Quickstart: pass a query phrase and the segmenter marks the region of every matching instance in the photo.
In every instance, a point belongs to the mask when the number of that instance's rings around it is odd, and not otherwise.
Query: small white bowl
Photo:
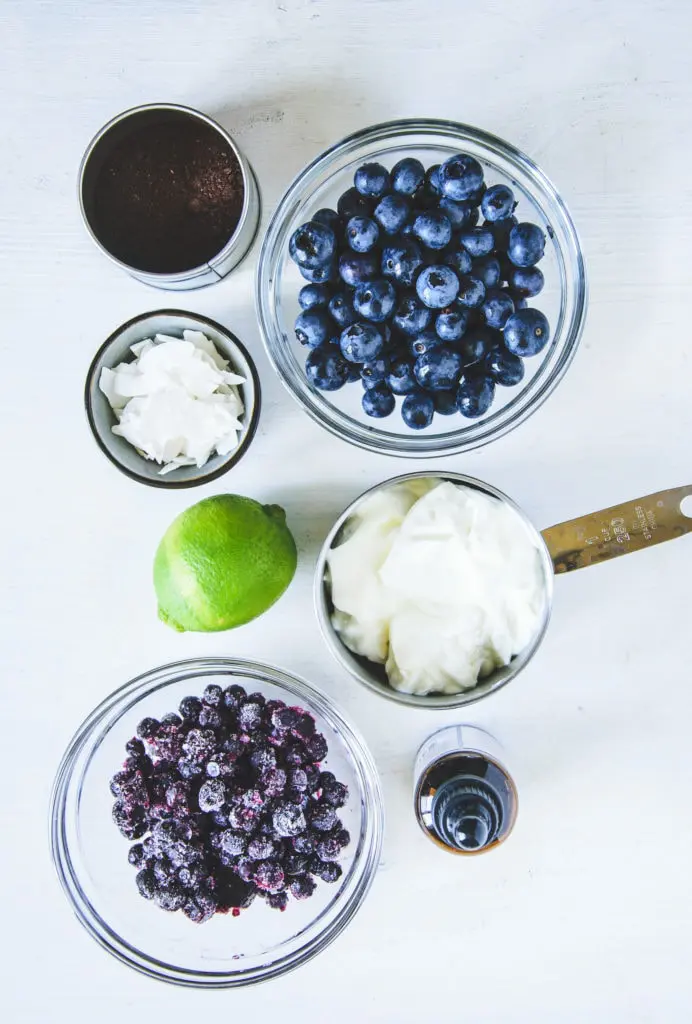
[[[260,383],[255,365],[242,343],[228,330],[216,322],[200,315],[178,310],[160,310],[135,317],[115,330],[97,352],[88,371],[85,389],[85,404],[88,421],[97,444],[114,465],[133,480],[153,486],[172,489],[196,486],[216,479],[238,462],[250,445],[258,424],[261,402]],[[244,407],[243,428],[237,447],[225,455],[213,455],[203,467],[189,466],[179,467],[162,476],[160,464],[143,456],[125,439],[113,433],[112,428],[117,421],[109,402],[99,387],[102,368],[111,368],[132,358],[131,346],[158,333],[181,338],[184,330],[195,330],[203,333],[212,341],[221,355],[229,361],[231,369],[246,380],[239,388]]]

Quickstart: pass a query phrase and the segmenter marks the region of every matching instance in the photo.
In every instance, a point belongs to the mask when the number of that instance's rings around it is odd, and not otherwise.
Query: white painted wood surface
[[[410,771],[416,747],[432,729],[459,716],[410,712],[377,700],[344,678],[321,643],[311,606],[311,563],[332,519],[363,488],[410,466],[358,451],[321,432],[284,393],[269,368],[258,334],[251,293],[258,245],[239,271],[212,289],[181,296],[175,302],[228,323],[250,346],[262,375],[266,404],[253,452],[227,478],[193,493],[157,493],[128,481],[101,456],[88,431],[82,409],[83,378],[94,350],[118,323],[166,299],[118,273],[93,247],[80,222],[74,184],[80,156],[92,133],[113,114],[133,104],[161,99],[187,103],[218,117],[237,138],[259,174],[267,219],[292,175],[328,144],[369,123],[418,113],[470,121],[511,140],[537,160],[563,191],[581,233],[590,273],[591,304],[581,352],[557,393],[533,419],[493,446],[440,464],[481,476],[514,496],[541,526],[692,478],[690,291],[692,96],[689,49],[692,15],[686,0],[527,0],[523,3],[387,0],[1,0],[0,5],[0,411],[3,452],[0,611],[2,670],[1,1015],[8,1024],[208,1020],[409,1024],[447,1019],[497,1024],[681,1022],[690,1020],[691,777],[690,592],[692,541],[682,541],[557,581],[554,621],[543,649],[520,680],[464,717],[488,727],[503,741],[522,796],[517,832],[500,852],[467,864],[441,855],[418,832],[410,807]],[[102,952],[73,919],[53,876],[47,849],[46,809],[54,769],[72,731],[96,702],[133,674],[178,657],[228,653],[274,660],[333,694],[365,734],[381,767],[389,815],[383,863],[365,906],[340,940],[307,967],[269,986],[206,995],[155,984],[128,971]],[[169,519],[194,500],[228,488],[285,505],[301,549],[300,571],[289,595],[262,619],[232,634],[176,636],[156,621],[150,575],[152,552]]]

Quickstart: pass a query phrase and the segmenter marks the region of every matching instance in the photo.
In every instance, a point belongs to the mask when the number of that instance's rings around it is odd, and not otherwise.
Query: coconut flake
[[[228,361],[221,356],[210,339],[200,332],[185,330],[182,339],[160,334],[130,346],[135,360],[102,370],[99,385],[119,421],[112,432],[124,438],[146,458],[162,464],[161,476],[179,467],[195,465],[200,469],[214,453],[225,455],[237,447],[242,430],[243,402],[237,389],[246,379],[228,369]]]

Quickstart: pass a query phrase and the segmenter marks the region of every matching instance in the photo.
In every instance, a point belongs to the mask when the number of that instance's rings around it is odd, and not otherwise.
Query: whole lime
[[[176,630],[208,632],[226,630],[248,622],[266,611],[284,593],[295,573],[297,558],[295,542],[286,524],[284,509],[277,505],[263,505],[247,497],[227,494],[204,499],[179,515],[168,528],[157,550],[154,563],[154,584],[158,602],[158,615],[164,622]]]

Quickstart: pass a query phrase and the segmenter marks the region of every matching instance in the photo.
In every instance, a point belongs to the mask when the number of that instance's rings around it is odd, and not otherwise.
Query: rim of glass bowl
[[[200,658],[166,664],[135,677],[105,698],[84,721],[70,742],[57,771],[50,800],[50,843],[53,862],[61,885],[79,921],[97,942],[117,959],[147,976],[187,987],[218,988],[238,987],[271,979],[292,971],[326,948],[345,928],[362,904],[371,886],[380,860],[384,831],[384,805],[379,776],[374,760],[358,731],[351,726],[331,700],[300,678],[272,665],[242,659]],[[203,972],[165,963],[135,948],[111,929],[88,899],[75,869],[67,836],[66,821],[77,813],[84,778],[95,752],[109,731],[142,698],[174,683],[221,674],[249,678],[283,687],[286,691],[307,702],[340,733],[360,780],[366,826],[361,836],[362,847],[350,892],[342,902],[337,901],[325,927],[296,950],[270,963],[237,972]]]
[[[566,372],[576,352],[584,325],[588,293],[585,263],[577,232],[567,207],[549,178],[528,156],[500,138],[473,126],[441,119],[404,119],[378,124],[348,136],[316,157],[291,183],[273,215],[262,244],[256,279],[256,304],[261,331],[269,359],[287,390],[309,415],[331,433],[367,450],[395,456],[430,457],[464,452],[483,445],[509,432],[535,412],[554,390]],[[495,413],[457,431],[435,436],[392,434],[354,420],[309,385],[303,373],[297,370],[291,354],[291,343],[282,330],[279,312],[279,291],[282,275],[281,271],[295,217],[319,185],[333,175],[335,165],[352,160],[359,150],[380,142],[390,142],[412,135],[427,135],[432,143],[436,140],[453,143],[456,149],[468,143],[485,148],[488,160],[494,157],[510,177],[514,171],[530,182],[530,195],[551,228],[560,277],[561,308],[552,341],[537,372],[518,395]]]

